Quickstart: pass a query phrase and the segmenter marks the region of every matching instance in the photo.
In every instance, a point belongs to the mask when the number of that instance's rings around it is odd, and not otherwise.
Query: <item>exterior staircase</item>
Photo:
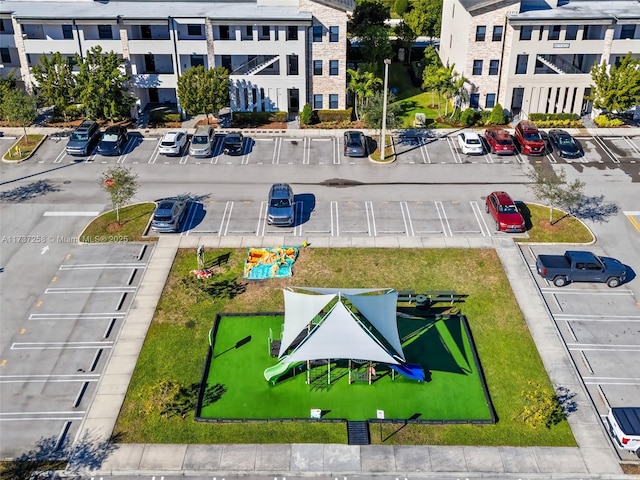
[[[370,445],[369,426],[367,421],[347,421],[348,439],[348,445]]]

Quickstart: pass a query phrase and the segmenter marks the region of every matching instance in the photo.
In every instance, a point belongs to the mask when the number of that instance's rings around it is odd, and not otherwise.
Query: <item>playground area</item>
[[[196,415],[198,421],[321,419],[325,421],[360,421],[378,418],[382,410],[386,421],[494,423],[495,417],[466,318],[460,313],[441,315],[427,308],[407,314],[398,307],[398,292],[389,289],[343,290],[305,288],[303,293],[285,289],[285,313],[218,314],[210,334],[210,346],[204,368]]]

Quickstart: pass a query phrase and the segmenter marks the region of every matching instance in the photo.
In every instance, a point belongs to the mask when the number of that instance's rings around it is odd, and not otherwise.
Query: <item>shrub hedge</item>
[[[598,127],[608,128],[609,127],[618,127],[624,125],[624,121],[618,118],[609,118],[606,114],[602,114],[595,117],[594,121]]]
[[[261,112],[233,112],[233,123],[237,125],[261,125],[274,122],[287,122],[287,113],[283,111],[263,111]]]
[[[317,115],[320,122],[350,122],[352,117],[352,108],[349,108],[345,110],[317,110]]]

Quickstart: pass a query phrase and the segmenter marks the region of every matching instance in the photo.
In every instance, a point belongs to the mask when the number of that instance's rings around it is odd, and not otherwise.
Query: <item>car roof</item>
[[[528,120],[523,120],[517,125],[520,125],[522,129],[527,130],[538,130],[537,126],[532,122]]]
[[[558,135],[571,136],[569,133],[561,129],[553,129],[548,133],[554,133],[552,134]]]
[[[487,131],[493,134],[496,138],[500,138],[511,139],[511,134],[504,129],[500,128],[494,128],[492,129],[488,129]]]
[[[503,191],[495,191],[497,192],[491,192],[493,193],[491,195],[495,196],[498,201],[499,204],[504,205],[510,205],[515,203],[512,199],[509,194]]]
[[[466,138],[470,138],[468,137],[474,138],[478,138],[479,140],[479,135],[476,131],[472,130],[463,130],[461,133],[465,135]]]
[[[164,138],[166,140],[174,140],[177,136],[179,134],[186,134],[186,131],[184,130],[173,130],[165,133]]]
[[[85,120],[75,129],[78,130],[87,130],[91,128],[97,122],[89,120]]]

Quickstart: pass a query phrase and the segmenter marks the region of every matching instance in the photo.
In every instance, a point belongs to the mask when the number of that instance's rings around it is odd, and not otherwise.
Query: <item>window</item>
[[[526,74],[527,68],[528,59],[528,55],[524,54],[522,55],[518,55],[517,57],[517,61],[515,74]]]
[[[323,61],[321,60],[314,60],[313,63],[313,75],[322,75],[323,63]]]
[[[278,26],[275,26],[274,29],[274,40],[277,41],[279,40],[279,32],[280,30]]]
[[[499,73],[499,65],[500,61],[498,60],[490,60],[489,73],[489,75],[498,75]]]
[[[230,55],[221,55],[221,66],[225,68],[230,72],[232,71],[232,60]]]
[[[221,41],[222,40],[229,40],[231,39],[230,34],[230,27],[227,25],[221,25],[217,28],[219,28],[219,33]]]
[[[323,95],[321,94],[314,94],[313,99],[313,108],[317,110],[323,108]]]
[[[583,40],[603,40],[604,38],[605,26],[601,25],[586,25],[583,30]]]
[[[329,38],[330,42],[338,42],[339,40],[339,27],[337,26],[331,26],[329,30]]]
[[[2,47],[4,48],[0,48],[0,59],[3,63],[10,64],[11,62],[11,56],[8,48]]]
[[[496,102],[496,94],[494,93],[490,93],[486,95],[486,97],[485,108],[489,109],[494,107]]]
[[[633,39],[635,36],[636,25],[632,24],[628,24],[630,25],[623,25],[621,26],[620,39]]]
[[[532,36],[533,27],[531,26],[522,26],[520,30],[520,33],[519,40],[523,41],[526,40],[531,40]]]
[[[474,60],[473,63],[473,67],[472,74],[475,75],[482,75],[483,60]]]
[[[548,41],[549,40],[559,40],[560,34],[560,33],[562,26],[560,25],[553,25],[549,27]]]
[[[248,39],[253,39],[253,26],[249,25],[248,25],[246,26],[245,27],[245,37]]]
[[[4,21],[3,19],[0,19],[0,32],[5,32],[5,28]]]
[[[329,63],[329,74],[332,76],[337,76],[339,73],[339,64],[338,60],[330,60]]]
[[[565,40],[576,40],[579,27],[578,25],[567,25],[566,27],[565,36]]]
[[[98,25],[98,35],[99,39],[113,39],[113,34],[112,30],[111,25]]]
[[[313,28],[312,34],[313,42],[321,42],[322,40],[322,33],[323,27],[320,25],[314,25]]]
[[[199,66],[203,66],[204,68],[204,55],[191,55],[190,61],[192,67]]]
[[[202,34],[202,25],[198,24],[188,24],[187,27],[187,32],[189,36],[201,36]]]
[[[503,31],[503,26],[494,26],[493,28],[492,41],[497,42],[498,42],[502,41]]]
[[[287,63],[288,67],[287,74],[290,75],[298,75],[298,56],[296,55],[287,55]]]
[[[267,39],[267,41],[270,37],[270,27],[268,26],[262,26],[260,30],[260,39]]]
[[[339,98],[338,94],[330,94],[329,97],[329,108],[332,109],[338,109],[338,102],[339,102],[338,98]]]
[[[480,94],[476,93],[474,93],[470,95],[469,100],[469,107],[473,109],[475,109],[479,108],[479,100]]]
[[[539,34],[538,39],[540,41],[544,40],[543,39],[544,26],[541,25],[538,30],[539,30]]]
[[[62,28],[63,39],[73,39],[73,32],[72,25],[64,24],[63,23]]]
[[[483,42],[485,41],[486,31],[486,26],[477,26],[476,29],[475,41],[479,42]]]
[[[287,29],[287,40],[298,40],[298,30],[297,26],[288,26]]]

